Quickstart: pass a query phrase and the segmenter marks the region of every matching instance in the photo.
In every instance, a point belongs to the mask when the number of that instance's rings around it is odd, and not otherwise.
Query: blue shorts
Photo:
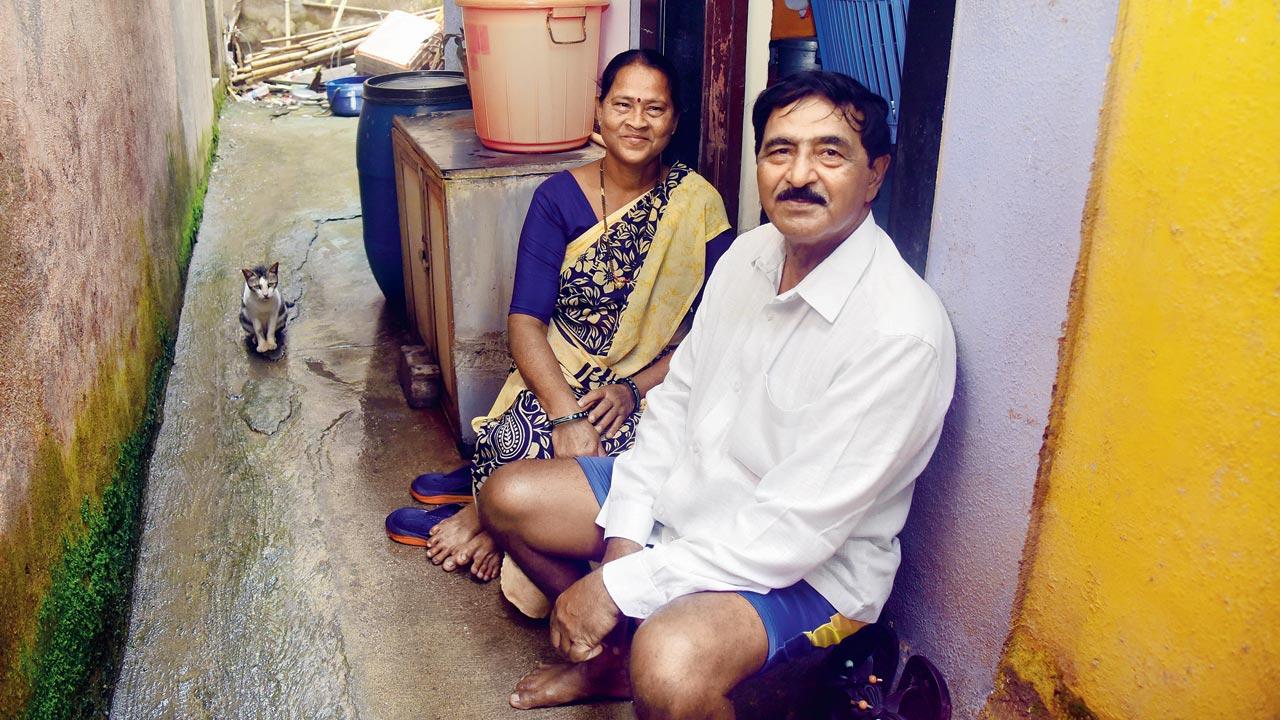
[[[828,644],[814,637],[823,637],[831,634],[830,626],[839,615],[833,606],[806,582],[802,580],[786,588],[772,590],[764,594],[748,591],[737,591],[758,613],[767,635],[768,651],[764,669],[783,661],[797,657],[811,649],[815,643],[822,645]],[[577,461],[584,473],[598,503],[602,505],[610,490],[614,457],[578,457]]]

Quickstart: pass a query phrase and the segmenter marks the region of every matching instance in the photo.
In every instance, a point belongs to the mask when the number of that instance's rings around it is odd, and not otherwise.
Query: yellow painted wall
[[[1073,291],[1067,337],[1038,485],[1033,527],[1024,557],[1021,593],[988,715],[993,717],[1202,718],[1280,718],[1280,4],[1272,0],[1170,2],[1122,1],[1092,187],[1084,218],[1082,255]]]

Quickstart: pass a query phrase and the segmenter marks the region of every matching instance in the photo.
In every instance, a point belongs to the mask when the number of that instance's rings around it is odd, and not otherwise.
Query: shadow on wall
[[[928,656],[946,676],[960,717],[976,711],[992,688],[995,668],[1008,630],[1006,623],[1014,589],[1008,578],[1015,577],[1026,536],[1010,527],[1010,507],[1025,507],[1027,500],[1006,495],[1019,492],[1006,483],[998,484],[987,479],[962,475],[963,469],[975,467],[975,457],[998,458],[982,426],[972,370],[962,351],[958,357],[955,395],[933,458],[917,481],[911,512],[900,537],[903,559],[882,619],[896,628],[907,650]]]

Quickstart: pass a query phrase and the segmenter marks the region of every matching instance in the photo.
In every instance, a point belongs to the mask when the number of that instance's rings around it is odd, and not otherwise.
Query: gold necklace
[[[604,158],[601,158],[599,165],[600,200],[602,213],[602,233],[601,240],[604,241],[607,231],[607,221],[608,213],[607,209],[605,187],[604,183],[605,179]]]
[[[600,185],[600,197],[602,216],[602,230],[599,245],[603,253],[605,247],[604,243],[607,237],[608,224],[607,221],[608,215],[604,182],[604,158],[601,158],[599,179]],[[617,278],[618,274],[618,268],[611,254],[608,260],[608,270],[611,278]]]

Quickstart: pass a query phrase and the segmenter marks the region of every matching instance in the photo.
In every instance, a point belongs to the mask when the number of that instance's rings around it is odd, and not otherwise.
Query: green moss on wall
[[[204,167],[200,173],[193,194],[196,200],[187,204],[185,216],[182,220],[178,255],[180,272],[184,276],[189,264],[203,216],[204,200],[206,195],[212,162],[214,161],[219,140],[219,130],[216,124],[212,127],[211,136],[206,148],[202,146],[202,153],[207,159]],[[217,103],[217,109],[220,113],[222,103]]]
[[[0,543],[0,625],[0,717],[61,718],[105,715],[123,647],[138,537],[141,500],[152,441],[159,422],[174,340],[173,325],[181,299],[181,289],[202,218],[207,183],[218,140],[217,125],[200,145],[205,167],[193,170],[178,151],[170,154],[170,187],[163,216],[176,233],[168,261],[154,257],[140,231],[142,254],[136,270],[142,277],[133,329],[100,359],[95,387],[87,391],[70,441],[60,444],[50,428],[44,432],[30,470],[28,504]]]
[[[129,568],[121,565],[116,535],[104,534],[104,529],[117,533],[133,528],[137,522],[120,517],[121,499],[131,493],[130,486],[142,487],[136,476],[138,436],[152,410],[142,401],[148,394],[149,375],[167,368],[165,343],[160,341],[170,323],[150,291],[152,282],[141,283],[132,333],[119,339],[98,365],[95,385],[86,392],[69,441],[59,442],[51,428],[44,429],[28,473],[28,496],[24,509],[0,543],[0,594],[9,599],[0,610],[6,663],[0,717],[16,717],[32,698],[44,668],[58,667],[45,685],[66,683],[71,690],[81,689],[65,680],[72,675],[59,660],[50,665],[44,658],[62,655],[79,642],[79,636],[67,634],[68,623],[82,632],[98,634],[108,617],[113,592],[102,580],[83,573],[86,561],[95,573],[126,583]],[[70,715],[45,712],[32,717],[64,717]],[[145,254],[140,264],[146,276],[150,261]],[[84,595],[72,603],[68,592]],[[53,630],[51,624],[64,623],[61,629]]]
[[[111,688],[124,640],[139,527],[139,513],[151,444],[159,419],[168,370],[172,363],[172,336],[163,325],[156,334],[155,344],[164,350],[154,362],[147,384],[145,412],[135,428],[118,447],[113,474],[99,501],[93,502],[87,497],[81,502],[78,532],[63,538],[62,559],[52,570],[50,588],[40,605],[35,640],[23,653],[21,668],[31,692],[25,715],[32,718],[90,717],[108,706]]]
[[[160,307],[151,289],[149,255],[143,254],[139,267],[145,278],[137,295],[135,323],[129,336],[119,338],[99,362],[94,386],[87,389],[69,440],[60,442],[51,427],[46,427],[37,441],[37,449],[28,471],[27,501],[0,542],[0,595],[8,600],[0,606],[0,655],[5,661],[0,707],[0,717],[16,717],[31,697],[33,671],[42,655],[38,617],[42,601],[55,592],[62,565],[72,558],[67,552],[90,528],[85,509],[92,514],[115,477],[129,477],[123,470],[128,463],[123,442],[137,427],[144,416],[149,371],[161,356],[164,345],[155,341],[169,323]],[[90,622],[76,613],[80,623]]]

